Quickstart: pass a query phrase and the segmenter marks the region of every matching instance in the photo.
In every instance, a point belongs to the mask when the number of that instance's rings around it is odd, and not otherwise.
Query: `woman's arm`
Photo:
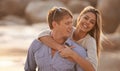
[[[58,43],[50,36],[42,36],[44,37],[39,37],[39,40],[51,48],[59,51],[60,50],[61,50],[65,47],[63,46]]]
[[[38,40],[39,40],[51,48],[56,50],[60,50],[64,48],[65,47],[59,44],[50,36],[51,30],[47,29],[46,31],[46,29],[44,30],[39,33]]]
[[[91,63],[87,60],[83,58],[79,55],[77,53],[73,52],[73,54],[71,56],[74,61],[80,65],[80,67],[82,67],[84,71],[95,71]]]
[[[82,67],[84,71],[95,71],[95,70],[90,62],[79,55],[71,49],[72,47],[69,48],[68,46],[67,48],[63,49],[60,53],[61,56],[64,57],[69,57],[73,59],[76,63],[80,65],[81,69]]]

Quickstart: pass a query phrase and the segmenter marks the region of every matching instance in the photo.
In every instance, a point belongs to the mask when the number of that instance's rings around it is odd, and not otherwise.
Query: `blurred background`
[[[103,23],[103,30],[108,39],[109,42],[110,40],[110,43],[105,44],[103,41],[103,44],[104,48],[103,48],[101,56],[99,62],[100,60],[99,64],[98,71],[120,71],[120,4],[120,0],[77,0],[0,0],[0,71],[24,71],[24,66],[28,48],[33,40],[34,39],[38,36],[39,32],[40,31],[48,27],[46,20],[47,13],[49,9],[50,9],[54,6],[60,6],[65,7],[71,10],[74,16],[74,22],[76,22],[76,19],[79,14],[83,8],[90,5],[93,6],[101,11],[102,15]]]

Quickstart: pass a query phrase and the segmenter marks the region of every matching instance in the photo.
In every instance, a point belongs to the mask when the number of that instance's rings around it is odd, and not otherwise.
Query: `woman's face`
[[[83,14],[80,19],[80,21],[79,19],[77,23],[79,24],[77,28],[78,29],[80,30],[78,31],[82,31],[86,33],[88,32],[95,26],[96,22],[96,17],[94,13],[90,12]]]

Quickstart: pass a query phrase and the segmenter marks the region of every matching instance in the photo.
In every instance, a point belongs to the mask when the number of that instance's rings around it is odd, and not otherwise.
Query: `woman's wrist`
[[[56,50],[59,51],[60,51],[65,48],[64,46],[60,45],[58,46],[57,46]]]
[[[70,56],[73,60],[75,58],[77,54],[73,51]]]

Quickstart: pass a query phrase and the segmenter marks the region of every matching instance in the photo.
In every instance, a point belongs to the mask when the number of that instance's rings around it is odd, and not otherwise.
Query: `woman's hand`
[[[71,49],[75,47],[72,47],[64,46],[67,47],[60,50],[59,51],[59,52],[61,56],[61,57],[66,58],[71,61],[74,62],[73,58],[72,57],[72,56],[74,52],[74,51]]]
[[[72,47],[65,46],[67,48],[64,48],[60,50],[59,51],[60,55],[63,57],[67,58],[72,56],[74,52],[74,51],[71,49],[75,47],[71,46]]]

